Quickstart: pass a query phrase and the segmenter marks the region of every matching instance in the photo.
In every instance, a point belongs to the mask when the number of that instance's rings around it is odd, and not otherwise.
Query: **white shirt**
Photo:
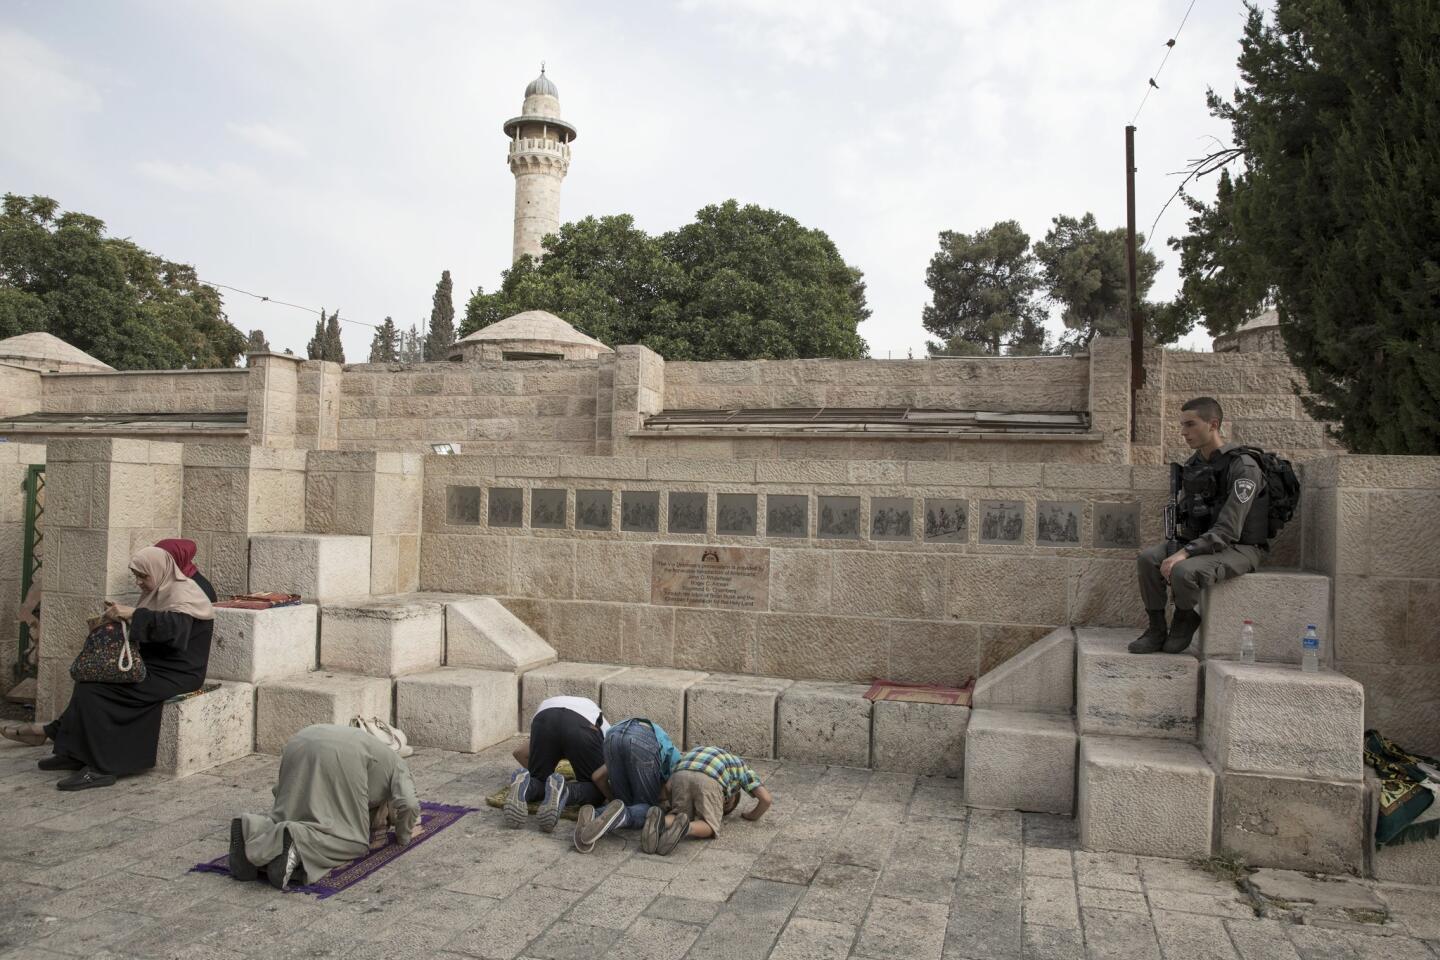
[[[587,698],[572,696],[554,696],[543,701],[536,710],[536,714],[542,711],[553,708],[561,708],[568,709],[580,715],[589,723],[595,724],[597,719],[601,717],[601,708],[595,703]],[[607,722],[602,722],[600,728],[602,735],[608,732],[611,725]]]

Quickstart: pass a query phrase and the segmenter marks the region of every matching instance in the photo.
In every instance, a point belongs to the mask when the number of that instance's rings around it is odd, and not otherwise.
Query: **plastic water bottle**
[[[1315,624],[1308,624],[1302,640],[1302,671],[1314,673],[1319,671],[1319,655],[1320,639]]]
[[[1255,653],[1254,628],[1253,621],[1249,619],[1244,619],[1242,626],[1240,640],[1240,661],[1248,663],[1254,663],[1256,658]]]

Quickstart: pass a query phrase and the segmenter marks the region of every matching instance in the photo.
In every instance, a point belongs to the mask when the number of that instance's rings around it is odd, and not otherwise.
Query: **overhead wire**
[[[308,307],[265,295],[259,294],[230,285],[204,280],[200,280],[205,284],[214,287],[232,291],[265,302],[272,303],[304,311],[311,314],[323,313],[322,309]],[[337,310],[336,315],[340,322],[368,327],[373,329],[378,328],[377,324],[347,318],[339,315]]]
[[[1172,36],[1165,44],[1166,50],[1159,65],[1154,72],[1148,79],[1145,93],[1131,121],[1131,125],[1133,126],[1146,105],[1152,91],[1159,89],[1157,81],[1162,72],[1195,5],[1196,0],[1191,0],[1179,25]]]

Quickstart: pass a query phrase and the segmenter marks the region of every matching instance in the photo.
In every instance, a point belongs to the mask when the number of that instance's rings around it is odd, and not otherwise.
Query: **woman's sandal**
[[[47,742],[49,738],[42,731],[38,733],[32,732],[24,732],[25,728],[32,727],[32,724],[8,723],[0,727],[0,735],[7,739],[29,746],[41,746]]]

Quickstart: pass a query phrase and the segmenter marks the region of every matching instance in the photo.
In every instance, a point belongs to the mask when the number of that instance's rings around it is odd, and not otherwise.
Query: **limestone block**
[[[1126,648],[1136,635],[1134,630],[1079,628],[1076,632],[1078,651],[1077,676],[1077,716],[1079,733],[1194,741],[1197,729],[1198,687],[1200,663],[1188,654],[1130,654]]]
[[[1256,658],[1260,661],[1299,663],[1301,658],[1301,640],[1307,624],[1317,624],[1323,641],[1322,660],[1331,663],[1330,598],[1330,577],[1319,574],[1260,570],[1219,584],[1206,590],[1202,599],[1201,651],[1205,658],[1238,659],[1241,627],[1245,618],[1255,621]]]
[[[1440,885],[1440,842],[1426,841],[1383,846],[1376,848],[1367,843],[1366,848],[1368,862],[1366,874],[1379,881],[1423,885]],[[1364,782],[1366,807],[1365,836],[1371,837],[1378,813],[1379,782],[1373,771],[1367,769]]]
[[[296,593],[308,601],[323,603],[340,598],[368,595],[370,588],[370,563],[371,547],[369,537],[294,533],[290,534],[257,534],[250,537],[250,589],[257,592],[272,591]]]
[[[574,662],[557,662],[524,672],[521,680],[522,688],[519,723],[522,732],[529,732],[530,721],[541,702],[550,697],[563,695],[585,697],[599,704],[602,699],[602,686],[605,681],[627,670],[625,666],[609,664]]]
[[[1357,681],[1334,672],[1305,673],[1293,666],[1212,660],[1206,664],[1203,749],[1217,770],[1359,782],[1363,773],[1364,689]]]
[[[612,724],[631,717],[643,717],[656,723],[674,739],[683,738],[686,718],[686,694],[690,687],[709,676],[703,672],[654,668],[630,668],[603,681],[600,703],[607,719]]]
[[[1329,873],[1362,873],[1364,857],[1365,835],[1363,784],[1358,780],[1346,782],[1225,772],[1221,778],[1219,849],[1238,855],[1250,865]]]
[[[966,734],[964,772],[966,805],[993,809],[1072,814],[1074,798],[1077,738],[1071,717],[1014,710],[990,709],[973,711]]]
[[[504,671],[519,674],[557,660],[556,651],[531,628],[492,597],[475,597],[445,603],[446,665]]]
[[[776,754],[778,758],[810,763],[864,768],[870,766],[872,702],[864,697],[867,685],[800,681],[786,688],[780,696],[776,722]]]
[[[318,632],[318,607],[310,603],[296,606],[254,610],[219,607],[215,609],[214,631],[207,671],[207,678],[253,683],[304,673],[317,668]]]
[[[164,705],[156,757],[156,771],[179,779],[246,756],[253,752],[255,735],[255,688],[253,684],[240,682],[206,681],[202,694]]]
[[[1085,735],[1081,737],[1077,792],[1080,841],[1085,850],[1183,859],[1208,857],[1211,853],[1216,780],[1214,771],[1196,746],[1168,740]]]
[[[1042,712],[1068,713],[1075,707],[1075,631],[1067,626],[1055,630],[979,678],[972,694],[972,706],[976,708],[1008,708]]]
[[[516,731],[515,705],[518,697],[518,678],[513,672],[457,668],[443,668],[435,671],[400,678],[396,683],[395,696],[396,723],[406,734],[412,745],[473,753],[513,736]]]
[[[742,756],[761,759],[774,757],[776,706],[781,695],[793,682],[787,679],[728,674],[713,674],[691,686],[687,692],[685,742],[685,749],[703,745],[718,746]]]
[[[355,716],[378,717],[387,721],[391,718],[392,691],[390,679],[323,672],[318,672],[263,682],[258,685],[256,699],[255,748],[256,752],[279,755],[288,740],[300,730],[313,724],[346,724]]]
[[[877,701],[872,706],[871,763],[872,769],[924,775],[959,777],[963,774],[965,758],[965,739],[972,712],[967,706],[888,701]]]
[[[433,670],[443,664],[445,648],[445,619],[443,602],[404,595],[327,603],[321,606],[320,663],[326,669],[372,676],[390,677]]]

